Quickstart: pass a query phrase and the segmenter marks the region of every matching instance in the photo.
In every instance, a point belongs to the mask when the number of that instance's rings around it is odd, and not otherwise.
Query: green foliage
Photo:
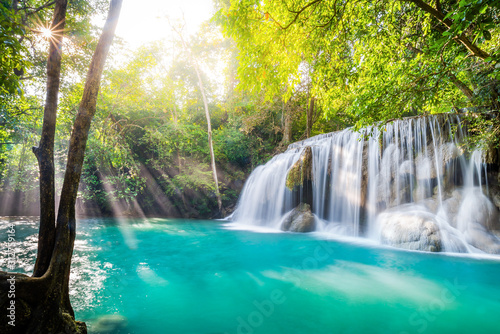
[[[236,127],[220,127],[215,133],[214,138],[215,154],[216,152],[217,161],[225,160],[231,163],[233,163],[241,167],[244,167],[250,163],[252,154],[251,147],[251,139],[242,132],[240,128]]]
[[[23,113],[23,109],[27,108],[26,103],[21,100],[23,93],[20,77],[26,70],[29,65],[23,55],[27,49],[21,44],[20,40],[25,32],[21,24],[21,16],[15,14],[6,3],[0,1],[0,175],[5,172],[7,152],[12,150],[20,122],[19,118]]]
[[[184,192],[188,189],[205,193],[216,191],[214,186],[210,167],[208,164],[197,164],[192,162],[187,164],[185,170],[172,178],[169,178],[166,174],[164,177],[167,185],[166,190],[167,195],[172,196],[180,192],[180,193]]]
[[[499,54],[498,38],[500,31],[499,1],[442,1],[439,9],[432,8],[434,4],[419,0],[404,2],[339,1],[333,2],[324,0],[283,2],[276,0],[258,1],[233,0],[221,4],[215,19],[223,27],[225,34],[235,40],[239,49],[239,62],[238,75],[240,88],[255,93],[263,91],[268,101],[278,94],[286,101],[297,92],[302,81],[311,80],[311,95],[316,97],[326,119],[354,119],[358,127],[380,121],[418,113],[438,113],[465,107],[488,105],[497,109],[499,102],[498,98],[500,67],[495,65]]]
[[[36,130],[41,123],[41,108],[36,100],[31,98],[23,99],[12,96],[8,99],[4,100],[5,104],[0,104],[0,185],[16,191],[19,190],[23,191],[35,185],[37,181],[37,165],[35,157],[31,152],[31,147],[36,145],[37,137]]]
[[[112,208],[131,208],[138,200],[145,211],[154,211],[158,195],[151,191],[161,191],[182,214],[192,216],[210,216],[217,207],[214,183],[209,165],[210,161],[207,127],[196,77],[193,68],[183,60],[180,53],[166,72],[163,60],[170,51],[159,42],[136,50],[118,67],[108,70],[103,79],[95,118],[90,131],[79,196],[83,204],[96,205],[104,212],[111,213]],[[221,185],[223,200],[226,205],[237,200],[237,194],[231,186],[231,182],[244,179],[245,175],[239,169],[250,170],[250,165],[263,150],[260,142],[241,131],[240,116],[215,99],[214,86],[210,84],[207,76],[207,93],[211,111],[218,168],[222,177]],[[82,85],[77,83],[65,89],[60,104],[60,119],[57,130],[57,138],[67,138],[82,94]],[[66,143],[59,141],[56,145],[63,147]],[[265,145],[265,149],[270,151],[273,145]]]
[[[466,150],[470,152],[478,148],[482,149],[486,154],[486,162],[491,163],[498,163],[498,157],[491,153],[500,150],[500,119],[497,113],[468,112],[464,118],[464,121],[467,125],[468,132],[470,135],[464,145]]]
[[[89,143],[85,159],[85,166],[82,179],[84,187],[81,192],[81,197],[84,201],[91,200],[96,196],[98,203],[104,204],[103,192],[105,192],[105,199],[111,203],[122,200],[129,204],[137,197],[144,188],[145,180],[140,175],[140,169],[127,147],[118,142],[113,141],[117,138],[110,137],[105,144],[96,136],[89,137]]]
[[[4,3],[0,2],[0,104],[4,104],[10,96],[22,95],[22,91],[19,78],[29,64],[22,55],[26,50],[19,40],[25,33],[20,21],[20,15],[14,14],[14,11],[6,7]]]
[[[479,0],[460,0],[457,7],[457,1],[447,5],[447,13],[445,18],[453,20],[449,30],[442,34],[450,39],[465,33],[473,37],[473,41],[492,41],[494,33],[498,34],[495,28],[498,23],[498,16],[500,8],[500,0],[487,1]],[[500,55],[496,49],[496,53],[488,61],[495,59],[498,61]]]
[[[80,204],[95,206],[108,213],[117,207],[127,210],[139,203],[153,213],[158,191],[172,200],[180,214],[210,216],[218,205],[213,196],[214,186],[209,166],[206,123],[201,96],[194,70],[186,61],[184,51],[170,50],[159,42],[142,48],[129,55],[121,55],[121,61],[108,68],[102,82],[96,115],[90,132],[79,195]],[[31,152],[31,147],[37,145],[41,128],[41,114],[43,101],[48,41],[38,35],[37,30],[51,20],[51,5],[34,15],[29,8],[20,10],[17,17],[2,1],[0,41],[0,48],[10,44],[10,49],[1,49],[0,81],[0,187],[2,191],[11,192],[19,191],[36,194],[38,175],[35,156]],[[82,94],[83,82],[93,48],[96,42],[95,28],[90,17],[100,13],[107,1],[99,0],[77,0],[69,3],[65,32],[66,37],[55,144],[56,187],[61,187],[67,142]],[[229,115],[216,97],[216,88],[203,72],[214,128],[225,128]],[[192,53],[198,57],[200,63],[218,61],[217,49],[221,45],[198,35],[194,40]],[[228,181],[242,176],[230,167],[232,162],[221,156],[219,163]],[[24,82],[30,95],[23,99],[18,98],[21,86],[19,78],[13,71],[24,70]],[[20,20],[31,29],[18,30]],[[47,3],[36,0],[29,5],[36,7]],[[33,65],[28,73],[25,68],[30,61]],[[31,44],[29,49],[23,48],[27,41]],[[224,189],[231,191],[230,187],[223,183]],[[234,200],[234,194],[224,197]],[[172,64],[165,63],[174,56]]]

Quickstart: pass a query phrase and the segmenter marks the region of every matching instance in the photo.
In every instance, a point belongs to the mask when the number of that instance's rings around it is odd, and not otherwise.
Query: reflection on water
[[[184,221],[160,219],[138,220],[91,219],[79,221],[71,277],[71,299],[78,318],[87,322],[90,333],[134,333],[139,334],[162,333],[288,333],[292,334],[319,333],[498,333],[497,313],[500,308],[500,260],[496,257],[477,257],[409,252],[377,247],[360,239],[336,239],[317,233],[306,235],[235,230],[234,226],[216,222]],[[10,219],[15,221],[16,232],[15,248],[19,256],[16,270],[28,273],[32,270],[36,254],[37,222],[33,218]],[[0,221],[0,248],[6,250],[6,217]],[[5,271],[6,259],[1,256],[0,269]],[[129,239],[132,235],[135,241],[132,248]]]
[[[96,253],[100,251],[100,247],[96,245],[91,244],[92,231],[99,227],[85,228],[78,232],[78,236],[75,243],[70,280],[70,295],[73,301],[73,305],[76,310],[91,309],[101,302],[96,293],[103,288],[103,284],[108,275],[109,270],[113,265],[107,262],[99,261]],[[13,271],[29,274],[33,271],[37,253],[38,233],[38,217],[0,217],[0,249],[2,249],[2,255],[7,248],[7,235],[6,230],[9,223],[15,225],[15,240],[16,266]],[[8,271],[6,258],[2,256],[0,259],[0,270]],[[88,285],[86,282],[92,282]]]

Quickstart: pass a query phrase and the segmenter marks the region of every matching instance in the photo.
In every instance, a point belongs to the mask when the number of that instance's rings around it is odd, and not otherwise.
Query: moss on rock
[[[286,182],[286,186],[289,190],[293,190],[295,187],[302,186],[306,180],[312,180],[312,151],[311,147],[306,147],[302,153],[299,159],[290,169],[287,175]]]

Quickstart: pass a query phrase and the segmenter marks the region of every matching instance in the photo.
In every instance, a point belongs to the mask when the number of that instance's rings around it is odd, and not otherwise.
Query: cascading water
[[[246,182],[240,198],[239,205],[232,218],[240,223],[244,224],[278,228],[282,218],[283,214],[293,208],[292,193],[291,191],[286,190],[286,179],[287,173],[290,168],[300,157],[303,149],[290,149],[286,152],[276,156],[266,164],[258,167],[254,170]]]
[[[317,144],[312,145],[313,159],[312,165],[313,183],[313,198],[322,198],[326,199],[313,201],[313,211],[323,222],[324,229],[351,235],[358,235],[359,230],[362,169],[363,147],[360,133],[356,133],[349,130],[345,130],[332,136],[323,139]]]
[[[358,132],[348,129],[338,132],[318,136],[290,145],[286,152],[275,157],[266,164],[257,168],[246,183],[233,218],[237,223],[263,226],[277,229],[294,208],[301,202],[309,204],[316,221],[316,230],[352,236],[360,236],[378,239],[383,243],[403,248],[436,251],[470,252],[481,251],[500,254],[500,239],[490,232],[498,226],[498,210],[487,197],[488,191],[486,165],[482,160],[483,152],[475,151],[467,157],[460,147],[466,135],[459,115],[437,115],[425,117],[411,118],[391,122],[382,127],[371,127]],[[306,148],[310,148],[311,156],[307,162]],[[306,194],[308,179],[312,189]],[[312,165],[309,172],[305,166]]]

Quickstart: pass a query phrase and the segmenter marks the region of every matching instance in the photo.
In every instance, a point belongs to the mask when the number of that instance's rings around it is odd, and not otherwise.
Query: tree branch
[[[472,103],[474,96],[474,95],[473,91],[464,83],[460,80],[452,73],[450,72],[448,75],[448,76],[450,80]]]
[[[442,10],[440,0],[436,0],[436,7],[437,11],[442,12]]]
[[[22,10],[24,10],[26,14],[25,15],[27,16],[32,15],[38,12],[55,4],[57,2],[54,0],[52,1],[50,1],[36,8],[32,7],[23,7]],[[32,10],[28,12],[27,10],[31,10],[30,9]]]
[[[296,14],[293,20],[290,22],[284,27],[276,20],[269,14],[269,15],[273,20],[281,29],[285,30],[289,28],[292,24],[296,22],[301,13],[305,11],[306,9],[315,4],[318,3],[322,2],[324,0],[314,0],[309,3],[297,11],[295,11],[287,9],[290,13],[292,13]]]
[[[15,14],[17,14],[18,10],[18,0],[12,0],[12,7],[14,10]]]
[[[422,54],[425,53],[421,50],[413,46],[412,44],[408,43],[407,42],[406,46],[410,51],[415,53],[418,54]]]
[[[445,19],[445,15],[440,11],[434,8],[422,0],[402,0],[402,1],[414,3],[418,7],[424,11],[430,14],[435,18],[445,25],[449,30],[453,23],[452,19],[446,18]],[[474,56],[484,60],[489,57],[489,54],[470,41],[464,34],[459,34],[461,35],[454,36],[453,39],[462,44],[471,52]]]

